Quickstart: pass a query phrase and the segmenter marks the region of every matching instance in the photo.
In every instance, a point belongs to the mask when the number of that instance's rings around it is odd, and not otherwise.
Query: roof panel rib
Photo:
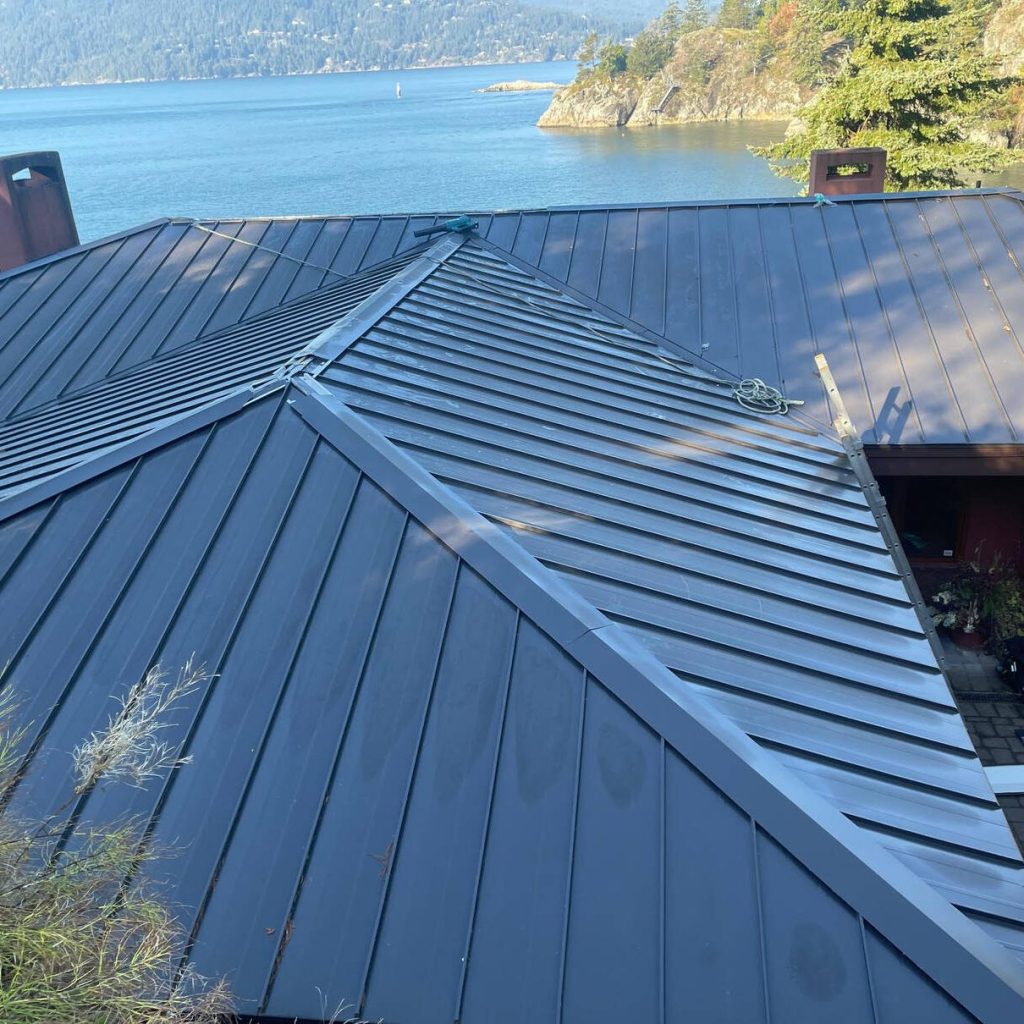
[[[825,351],[854,420],[868,444],[1014,443],[1021,440],[1024,418],[1018,397],[1024,377],[1024,313],[1019,296],[1024,245],[1024,208],[1017,193],[981,192],[845,198],[824,209],[804,200],[675,203],[476,214],[482,235],[527,264],[678,348],[714,363],[731,376],[759,376],[808,403],[808,411],[823,424],[830,418],[810,357]],[[207,222],[165,221],[0,276],[0,415],[13,415],[134,365],[396,255],[417,243],[412,231],[446,215],[423,214]]]
[[[14,809],[101,824],[127,814],[146,820],[163,856],[150,866],[181,906],[189,956],[204,973],[228,972],[244,1013],[324,1021],[341,1005],[368,1019],[440,1021],[702,1019],[797,1021],[1013,1020],[1024,1008],[1024,863],[967,737],[925,631],[844,448],[804,417],[756,417],[736,405],[728,376],[777,373],[798,398],[824,334],[844,346],[832,365],[857,420],[877,424],[874,439],[999,439],[1019,418],[996,381],[1015,379],[1016,197],[861,199],[822,210],[804,202],[521,212],[480,219],[492,242],[447,240],[422,258],[411,231],[434,218],[350,218],[151,225],[0,277],[0,417],[0,544],[0,665],[23,699],[33,752]],[[196,761],[143,791],[104,788],[68,805],[66,753],[109,716],[110,701],[157,663],[173,671],[194,653],[214,675],[167,731]],[[892,374],[909,383],[945,365],[948,390],[878,395]],[[986,413],[958,411],[956,388],[987,386],[994,400]],[[687,346],[728,367],[722,377],[682,360]],[[934,310],[955,310],[964,331],[933,330]]]

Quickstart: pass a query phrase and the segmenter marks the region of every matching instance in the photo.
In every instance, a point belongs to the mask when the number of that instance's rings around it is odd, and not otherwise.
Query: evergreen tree
[[[886,188],[892,190],[962,187],[964,173],[990,172],[1010,162],[1004,150],[966,138],[963,123],[984,102],[997,97],[1011,82],[997,75],[993,61],[983,56],[977,12],[968,6],[954,12],[944,0],[865,0],[862,5],[837,14],[838,31],[851,41],[852,48],[845,66],[799,114],[802,127],[781,142],[751,150],[772,162],[775,173],[806,182],[812,149],[856,146],[885,148],[888,152]]]
[[[793,74],[797,81],[810,86],[817,86],[823,82],[825,74],[825,62],[823,53],[825,44],[825,23],[819,5],[805,2],[797,7],[789,34],[788,50],[793,69]]]
[[[608,38],[598,53],[596,73],[605,77],[613,78],[625,71],[627,66],[627,52],[624,46]]]
[[[650,26],[638,34],[628,52],[626,63],[627,70],[645,79],[651,78],[666,65],[673,52],[673,42],[669,36],[659,31],[657,26]]]
[[[723,0],[715,23],[721,28],[748,29],[753,26],[757,15],[757,9],[755,0]]]
[[[705,28],[709,23],[709,16],[705,0],[687,0],[686,6],[682,13],[680,24],[680,34],[687,34]]]
[[[579,71],[581,72],[592,70],[596,63],[599,39],[597,31],[591,31],[585,38],[577,57]]]
[[[671,0],[657,21],[657,31],[664,36],[672,43],[682,34],[682,27],[684,15],[682,10],[676,0]]]

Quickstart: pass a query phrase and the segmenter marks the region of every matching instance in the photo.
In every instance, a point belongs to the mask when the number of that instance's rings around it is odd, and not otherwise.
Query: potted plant
[[[1019,574],[1009,569],[998,574],[993,581],[987,603],[989,620],[988,639],[989,649],[998,659],[1001,665],[1005,665],[1011,654],[1011,648],[1019,648],[1021,640],[1024,636],[1024,581]]]
[[[947,630],[958,645],[969,648],[980,648],[986,641],[991,652],[1002,662],[1007,657],[1007,643],[1024,634],[1024,584],[1019,573],[999,557],[986,566],[973,562],[933,595],[930,612],[937,627]]]
[[[981,574],[972,564],[970,570],[960,573],[933,595],[929,611],[936,626],[947,631],[958,646],[974,649],[980,648],[984,643],[980,630],[982,622],[983,590]]]

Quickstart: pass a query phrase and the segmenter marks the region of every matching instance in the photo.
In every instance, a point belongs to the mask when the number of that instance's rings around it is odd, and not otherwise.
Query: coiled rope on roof
[[[745,378],[732,384],[733,396],[741,406],[749,411],[758,413],[786,415],[792,407],[805,405],[803,400],[790,399],[784,396],[781,390],[767,384],[759,378]]]

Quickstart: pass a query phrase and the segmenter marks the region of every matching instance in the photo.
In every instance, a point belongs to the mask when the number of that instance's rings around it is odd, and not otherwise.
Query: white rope
[[[211,228],[206,225],[195,220],[191,220],[191,226],[210,235],[226,239],[233,243],[246,246],[272,254],[277,257],[314,269],[343,280],[348,280],[350,275],[346,275],[330,268],[295,256],[259,243],[255,242]]]
[[[759,378],[746,378],[733,384],[733,395],[741,406],[749,411],[760,413],[786,415],[792,406],[802,406],[805,402],[786,398],[780,390],[767,384]]]

